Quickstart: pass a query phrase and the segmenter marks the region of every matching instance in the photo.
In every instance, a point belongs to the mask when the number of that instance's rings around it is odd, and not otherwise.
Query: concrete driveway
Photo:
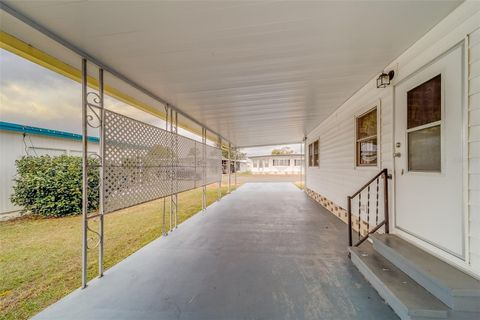
[[[292,183],[247,183],[209,207],[205,213],[199,213],[180,225],[178,229],[167,236],[154,241],[107,271],[103,278],[92,281],[86,289],[76,291],[37,315],[35,319],[266,319],[397,319],[394,313],[351,263],[347,256],[347,229],[345,224],[309,198]]]

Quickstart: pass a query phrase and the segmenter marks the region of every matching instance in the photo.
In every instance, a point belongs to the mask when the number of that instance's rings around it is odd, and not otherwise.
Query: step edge
[[[356,266],[359,271],[366,279],[378,293],[402,319],[402,315],[417,317],[422,317],[436,319],[447,319],[449,312],[448,308],[445,308],[445,310],[431,309],[418,309],[412,310],[407,307],[398,296],[391,291],[388,286],[384,285],[383,281],[375,275],[375,274],[361,258],[353,248],[348,248],[352,258],[352,263]],[[399,312],[390,304],[388,299],[384,297],[382,293],[388,294],[390,297],[398,302],[397,305],[399,305],[402,310]],[[369,273],[369,276],[365,275],[363,271],[357,265],[354,261],[354,259]],[[377,285],[382,285],[382,290],[377,289]],[[373,278],[376,283],[373,283],[368,279]]]
[[[413,263],[403,255],[399,253],[395,250],[380,240],[375,237],[372,237],[373,242],[373,246],[376,251],[385,256],[381,251],[380,251],[382,249],[386,250],[390,254],[399,259],[406,267],[417,271],[422,277],[430,282],[433,286],[449,296],[453,298],[453,289],[449,288],[445,283],[441,281],[437,278],[432,276],[426,271],[424,269]],[[388,257],[384,257],[396,266],[405,273],[424,287],[431,293],[435,295],[426,285],[428,284],[423,283],[422,279],[417,279],[417,277],[412,276],[412,272],[409,272],[402,267],[398,265]],[[451,302],[444,301],[442,298],[438,298],[451,307]],[[378,247],[382,248],[379,251]]]
[[[410,267],[421,272],[422,276],[428,279],[435,284],[444,291],[446,291],[450,296],[455,297],[480,297],[480,289],[457,289],[451,288],[442,281],[435,277],[429,275],[423,268],[419,267],[415,264],[411,263],[405,256],[397,252],[397,251],[386,244],[380,239],[375,235],[371,236],[375,249],[375,244],[379,244],[381,246],[385,248],[396,256],[401,258]],[[421,250],[444,263],[448,264],[442,261],[436,257],[429,253],[424,250],[418,248],[416,249]],[[400,238],[400,240],[407,242],[410,246],[412,244]],[[409,274],[398,266],[404,273]],[[452,268],[456,269],[455,267],[451,266]],[[460,269],[458,271],[463,273]]]

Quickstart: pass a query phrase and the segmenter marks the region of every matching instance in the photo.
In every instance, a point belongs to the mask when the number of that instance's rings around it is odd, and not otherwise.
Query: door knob
[[[400,152],[396,152],[392,155],[395,157],[399,157],[397,158],[401,157],[401,153]]]

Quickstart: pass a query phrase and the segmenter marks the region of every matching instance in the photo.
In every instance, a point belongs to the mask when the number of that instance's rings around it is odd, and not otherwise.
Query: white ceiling
[[[441,1],[303,2],[299,1],[233,2],[191,2],[137,1],[133,2],[51,1],[8,1],[9,5],[155,94],[162,97],[210,128],[218,132],[237,146],[264,145],[297,142],[338,107],[355,92],[456,7],[460,1]]]

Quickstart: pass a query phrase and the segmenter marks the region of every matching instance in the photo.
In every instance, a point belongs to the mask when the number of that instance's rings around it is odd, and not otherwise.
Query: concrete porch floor
[[[184,223],[166,237],[154,241],[107,271],[102,279],[93,280],[85,290],[77,290],[37,315],[35,319],[380,319],[398,319],[394,313],[352,264],[347,256],[347,229],[346,225],[309,198],[292,183],[248,183],[208,208],[205,214],[199,213]]]

